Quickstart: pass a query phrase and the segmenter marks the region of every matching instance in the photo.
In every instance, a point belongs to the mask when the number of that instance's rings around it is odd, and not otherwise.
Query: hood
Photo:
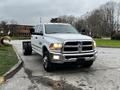
[[[66,40],[92,40],[92,38],[88,36],[80,34],[48,34],[47,36],[49,37],[58,39],[63,41]]]

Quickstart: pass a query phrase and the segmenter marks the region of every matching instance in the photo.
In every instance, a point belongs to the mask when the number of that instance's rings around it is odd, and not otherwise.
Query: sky
[[[89,12],[95,9],[100,7],[100,5],[104,4],[109,1],[112,1],[119,2],[119,0],[0,0],[0,21],[3,20],[4,20],[10,23],[10,22],[14,20],[15,21],[19,24],[35,25],[40,23],[40,17],[43,19],[41,20],[43,23],[47,23],[49,22],[51,18],[53,18],[64,15],[83,16],[86,12]]]

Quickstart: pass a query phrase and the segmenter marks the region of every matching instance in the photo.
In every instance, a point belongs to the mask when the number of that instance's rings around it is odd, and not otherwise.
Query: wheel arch
[[[44,57],[45,50],[46,51],[48,51],[48,49],[45,45],[42,47],[42,52]]]

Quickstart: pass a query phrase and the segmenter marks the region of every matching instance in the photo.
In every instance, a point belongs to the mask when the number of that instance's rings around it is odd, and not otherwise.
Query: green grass
[[[95,39],[97,46],[102,46],[115,47],[120,47],[120,40],[109,40],[99,39]]]
[[[0,46],[0,76],[1,76],[6,72],[12,68],[18,61],[17,55],[16,54],[13,49],[11,45],[6,45],[4,46]]]

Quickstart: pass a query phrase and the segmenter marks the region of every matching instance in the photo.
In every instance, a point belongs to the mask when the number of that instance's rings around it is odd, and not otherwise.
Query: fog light
[[[53,59],[59,60],[60,58],[60,56],[56,55],[55,56],[54,54]]]

